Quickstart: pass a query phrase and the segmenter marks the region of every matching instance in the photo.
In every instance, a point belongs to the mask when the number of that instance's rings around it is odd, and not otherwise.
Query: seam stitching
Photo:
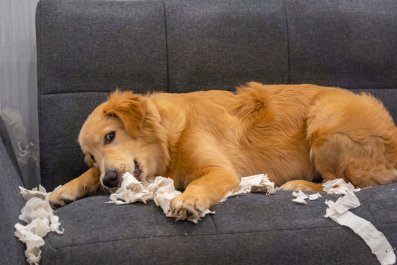
[[[289,29],[289,24],[286,7],[285,2],[285,0],[283,0],[283,7],[285,15],[286,26],[287,40],[287,50],[288,68],[288,77],[287,82],[290,83],[291,83],[291,75],[290,71],[291,67],[290,56],[290,46]]]
[[[168,37],[167,24],[167,20],[166,5],[165,0],[163,0],[163,6],[164,12],[163,10],[164,20],[164,25],[165,41],[166,59],[166,69],[167,87],[167,92],[171,91],[170,90],[169,65],[169,58],[168,41]]]

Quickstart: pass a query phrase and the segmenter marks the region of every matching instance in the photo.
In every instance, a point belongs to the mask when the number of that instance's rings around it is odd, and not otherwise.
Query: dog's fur
[[[238,187],[240,177],[266,172],[271,180],[284,189],[322,191],[322,184],[311,182],[316,176],[321,175],[323,182],[337,178],[343,178],[358,187],[364,187],[394,182],[397,178],[397,131],[393,120],[380,101],[368,94],[355,94],[343,89],[310,85],[265,85],[252,82],[239,88],[236,94],[224,91],[193,92],[184,94],[156,93],[144,95],[118,91],[112,93],[107,101],[97,107],[84,123],[79,136],[79,142],[88,162],[92,167],[80,177],[69,182],[51,194],[50,201],[55,204],[63,204],[65,200],[75,200],[100,187],[110,170],[118,177],[114,180],[118,185],[124,172],[133,172],[138,163],[139,170],[136,175],[142,182],[150,181],[157,175],[173,178],[176,188],[185,191],[171,202],[172,211],[200,212],[219,202],[229,192]],[[113,140],[108,144],[104,139],[109,132],[115,132]]]

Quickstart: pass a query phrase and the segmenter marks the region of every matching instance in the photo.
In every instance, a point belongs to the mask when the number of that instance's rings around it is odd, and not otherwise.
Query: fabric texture
[[[396,1],[344,0],[331,1],[261,0],[200,1],[186,0],[116,1],[104,0],[41,0],[37,8],[36,21],[38,52],[39,117],[42,183],[48,191],[81,174],[86,168],[77,140],[78,133],[87,116],[116,86],[142,93],[153,91],[186,92],[197,90],[220,89],[234,90],[236,86],[252,80],[268,83],[312,83],[335,86],[372,93],[383,101],[395,120],[397,116],[397,51]],[[340,226],[324,217],[326,207],[324,200],[333,196],[327,195],[305,206],[292,203],[293,196],[288,192],[279,192],[272,196],[250,194],[230,199],[214,207],[217,214],[203,218],[197,225],[165,218],[161,210],[152,203],[120,206],[106,204],[108,197],[100,196],[85,198],[57,210],[65,235],[50,234],[43,249],[43,264],[378,264],[363,241],[347,228]],[[372,222],[389,240],[393,247],[397,246],[397,223],[396,183],[363,190],[357,194],[363,205],[353,212]],[[16,195],[18,179],[6,174],[8,183],[1,187],[1,195],[7,197],[2,208],[11,224],[17,215],[14,209],[20,209],[21,199]],[[13,242],[8,228],[2,224],[1,233],[10,241],[5,258],[17,255],[19,245],[15,238]]]
[[[43,264],[51,264],[55,260],[60,264],[248,264],[305,264],[377,264],[377,258],[373,256],[365,243],[350,230],[335,223],[324,216],[327,207],[324,202],[327,199],[335,200],[336,196],[323,193],[324,197],[304,205],[293,203],[291,192],[279,191],[275,195],[249,194],[231,198],[214,207],[216,214],[207,216],[196,225],[182,221],[176,222],[171,218],[165,218],[161,210],[152,203],[144,204],[119,205],[105,204],[110,199],[106,196],[98,196],[79,200],[59,209],[57,213],[65,230],[64,235],[51,234],[47,237],[44,252]],[[393,246],[397,245],[397,207],[395,203],[397,196],[397,183],[363,190],[356,194],[363,205],[352,212],[370,221],[387,236]]]
[[[167,22],[167,43],[169,63],[169,88],[176,92],[188,92],[192,90],[224,89],[233,90],[237,86],[253,80],[268,83],[288,83],[288,40],[285,13],[283,7],[283,2],[275,0],[267,1],[251,0],[247,1],[225,0],[219,1],[203,0],[199,1],[191,0],[170,0],[165,2],[165,10]]]
[[[75,177],[79,176],[83,171],[88,169],[84,163],[84,158],[77,140],[80,128],[89,114],[96,106],[105,101],[107,97],[107,93],[93,92],[87,92],[85,93],[51,94],[40,96],[41,107],[39,111],[41,123],[40,136],[40,144],[41,150],[40,155],[41,167],[42,185],[49,191]]]
[[[395,24],[397,17],[397,2],[392,0],[373,1],[369,0],[355,1],[325,1],[307,0],[303,1],[285,0],[285,5],[288,22],[290,57],[290,78],[292,83],[313,83],[359,89],[372,88],[397,88],[397,61],[396,44],[397,28]]]
[[[19,189],[18,187],[23,185],[18,173],[10,159],[6,149],[3,143],[3,138],[0,139],[0,167],[1,171],[0,176],[1,183],[0,188],[0,214],[1,218],[0,227],[0,264],[25,264],[25,260],[23,250],[24,245],[14,237],[14,226],[18,221],[19,210],[23,207],[24,203],[22,198],[19,194]]]

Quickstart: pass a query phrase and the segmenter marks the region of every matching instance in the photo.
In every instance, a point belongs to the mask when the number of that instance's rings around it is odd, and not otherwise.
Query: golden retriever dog
[[[338,178],[342,178],[359,188],[394,182],[397,178],[397,130],[392,118],[380,101],[368,94],[357,94],[338,88],[309,85],[267,85],[251,82],[238,88],[236,94],[225,91],[206,91],[180,94],[166,93],[155,93],[140,95],[125,91],[116,91],[90,114],[82,127],[78,139],[86,161],[91,168],[81,176],[67,183],[50,195],[50,203],[63,205],[67,201],[72,201],[87,195],[102,186],[113,192],[120,184],[124,172],[131,172],[141,182],[151,182],[156,175],[173,178],[176,188],[184,191],[170,203],[172,211],[180,215],[198,214],[216,204],[229,192],[238,188],[241,177],[265,172],[275,184],[287,190],[322,191],[322,184],[313,182],[316,176],[321,176],[323,182]]]

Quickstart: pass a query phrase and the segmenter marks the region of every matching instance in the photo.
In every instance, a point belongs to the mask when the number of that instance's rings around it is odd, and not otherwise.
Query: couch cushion
[[[116,87],[135,89],[139,92],[147,90],[162,90],[167,88],[166,51],[164,16],[164,10],[162,1],[120,1],[116,2],[107,0],[89,1],[61,0],[41,0],[37,9],[36,18],[38,53],[38,75],[40,94],[45,94],[66,92],[99,91],[110,91]]]
[[[106,99],[106,93],[118,87],[141,93],[153,90],[168,91],[166,42],[164,16],[164,5],[162,1],[120,1],[116,2],[107,0],[89,1],[61,0],[41,0],[37,8],[36,19],[37,34],[39,94],[38,98],[39,112],[41,182],[49,190],[79,175],[85,170],[80,149],[77,143],[78,132],[88,114],[100,103]]]
[[[169,64],[169,85],[172,90],[178,92],[184,92],[193,90],[224,89],[233,90],[237,86],[246,82],[254,80],[269,83],[286,83],[288,79],[288,46],[286,20],[282,1],[273,0],[269,1],[250,0],[246,1],[226,0],[219,1],[203,0],[166,0],[165,5],[167,29],[167,41]]]
[[[270,260],[272,264],[377,264],[376,258],[364,242],[349,229],[338,225],[324,216],[326,207],[324,203],[325,199],[336,199],[331,195],[326,195],[318,200],[309,202],[307,206],[293,203],[291,192],[279,191],[275,195],[249,194],[232,198],[214,207],[216,214],[207,216],[196,225],[189,222],[181,221],[177,222],[164,216],[161,210],[152,203],[144,204],[119,205],[107,204],[108,196],[89,197],[78,201],[59,209],[57,213],[65,231],[64,235],[51,234],[47,236],[42,264],[70,264],[254,264],[263,264]],[[397,206],[394,202],[397,198],[397,183],[362,190],[357,194],[363,205],[352,212],[372,222],[379,230],[383,231],[394,248],[397,244]]]
[[[361,89],[368,88],[388,88],[397,87],[397,60],[396,43],[397,29],[396,24],[397,14],[395,1],[374,1],[370,0],[350,1],[328,1],[308,0],[304,1],[284,0],[288,21],[290,56],[290,75],[292,83],[313,83]]]
[[[40,149],[41,183],[46,189],[50,191],[56,187],[78,176],[88,168],[84,164],[84,158],[77,140],[80,128],[89,114],[97,105],[106,100],[108,93],[93,92],[91,93],[87,92],[85,93],[51,94],[40,96],[40,107],[39,111],[40,119]]]
[[[16,239],[14,235],[14,225],[19,222],[18,218],[20,211],[24,203],[22,196],[20,196],[18,186],[23,186],[20,176],[12,162],[5,146],[4,146],[2,137],[0,137],[0,178],[1,182],[0,187],[0,214],[1,218],[0,225],[0,264],[25,264],[23,252],[24,248],[23,244]]]

